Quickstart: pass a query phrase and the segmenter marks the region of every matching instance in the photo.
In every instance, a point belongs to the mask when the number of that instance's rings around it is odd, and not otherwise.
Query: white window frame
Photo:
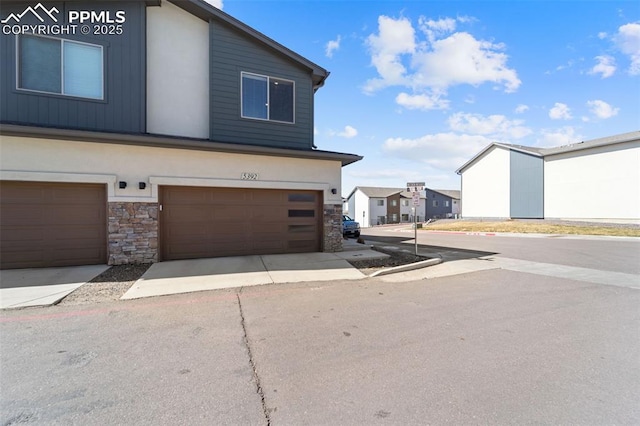
[[[246,119],[287,124],[295,124],[296,120],[296,98],[295,81],[288,79],[260,74],[251,72],[241,71],[240,86],[240,112],[241,118]],[[270,104],[269,106],[270,94],[269,92],[271,79],[283,81],[292,83],[293,89],[293,97],[292,101],[293,115],[293,119],[291,122],[287,121],[274,120],[269,118],[264,119],[255,117],[247,116],[243,114],[244,109],[243,102],[243,84],[245,75],[249,75],[268,79],[267,80],[267,116],[270,117]]]
[[[39,93],[51,95],[62,96],[66,98],[73,98],[90,100],[105,101],[105,74],[104,69],[105,69],[104,46],[96,44],[73,40],[64,39],[55,37],[37,35],[28,33],[16,37],[15,56],[16,54],[16,90],[34,93]],[[61,81],[61,92],[51,92],[20,87],[20,38],[25,35],[31,37],[36,37],[60,41],[61,45],[60,61]],[[67,94],[64,91],[64,43],[70,43],[81,44],[93,47],[99,47],[102,60],[102,62],[100,69],[101,74],[100,77],[102,89],[102,96],[99,98]]]
[[[379,206],[384,206],[384,200],[375,200],[377,201],[376,205]]]
[[[401,205],[405,207],[408,207],[409,205],[409,201],[408,199],[405,199],[401,200]]]

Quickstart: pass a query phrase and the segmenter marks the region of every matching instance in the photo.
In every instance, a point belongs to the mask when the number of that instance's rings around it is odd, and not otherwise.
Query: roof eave
[[[539,152],[518,147],[510,145],[497,142],[493,142],[485,147],[485,148],[464,164],[464,165],[457,169],[455,173],[459,175],[467,168],[474,163],[486,152],[494,147],[499,147],[504,149],[516,151],[522,153],[536,157],[543,158],[543,154]]]
[[[232,153],[241,154],[273,156],[322,160],[339,161],[343,167],[361,160],[362,156],[352,154],[318,150],[303,150],[226,143],[201,139],[148,134],[128,134],[41,127],[12,124],[0,124],[0,136],[12,136],[79,141],[155,147]]]

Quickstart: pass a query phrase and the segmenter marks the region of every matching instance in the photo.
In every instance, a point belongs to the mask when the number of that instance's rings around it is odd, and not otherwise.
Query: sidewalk
[[[352,240],[344,240],[344,252],[332,253],[312,253],[235,257],[186,260],[155,263],[147,271],[125,294],[122,299],[128,299],[215,289],[277,283],[337,280],[355,280],[365,278],[364,274],[349,264],[346,260],[355,259],[368,259],[388,256]],[[72,267],[19,269],[0,271],[0,309],[53,305],[109,268],[108,264]]]

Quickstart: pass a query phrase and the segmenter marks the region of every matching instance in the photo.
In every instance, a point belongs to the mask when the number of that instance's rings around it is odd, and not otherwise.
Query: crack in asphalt
[[[258,373],[256,363],[254,359],[248,336],[244,314],[240,295],[243,289],[242,286],[237,294],[236,293],[241,321],[241,324],[243,332],[243,340],[247,350],[250,364],[253,372],[253,377],[256,387],[256,391],[260,398],[263,412],[267,426],[271,426],[270,412],[267,406],[264,393]]]

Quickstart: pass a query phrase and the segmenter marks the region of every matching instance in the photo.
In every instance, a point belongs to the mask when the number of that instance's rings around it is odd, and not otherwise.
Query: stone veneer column
[[[343,250],[342,215],[342,204],[325,204],[323,210],[324,247],[324,252],[337,252]]]
[[[143,264],[154,263],[158,261],[158,203],[124,202],[109,202],[108,232],[109,265],[136,264]]]

